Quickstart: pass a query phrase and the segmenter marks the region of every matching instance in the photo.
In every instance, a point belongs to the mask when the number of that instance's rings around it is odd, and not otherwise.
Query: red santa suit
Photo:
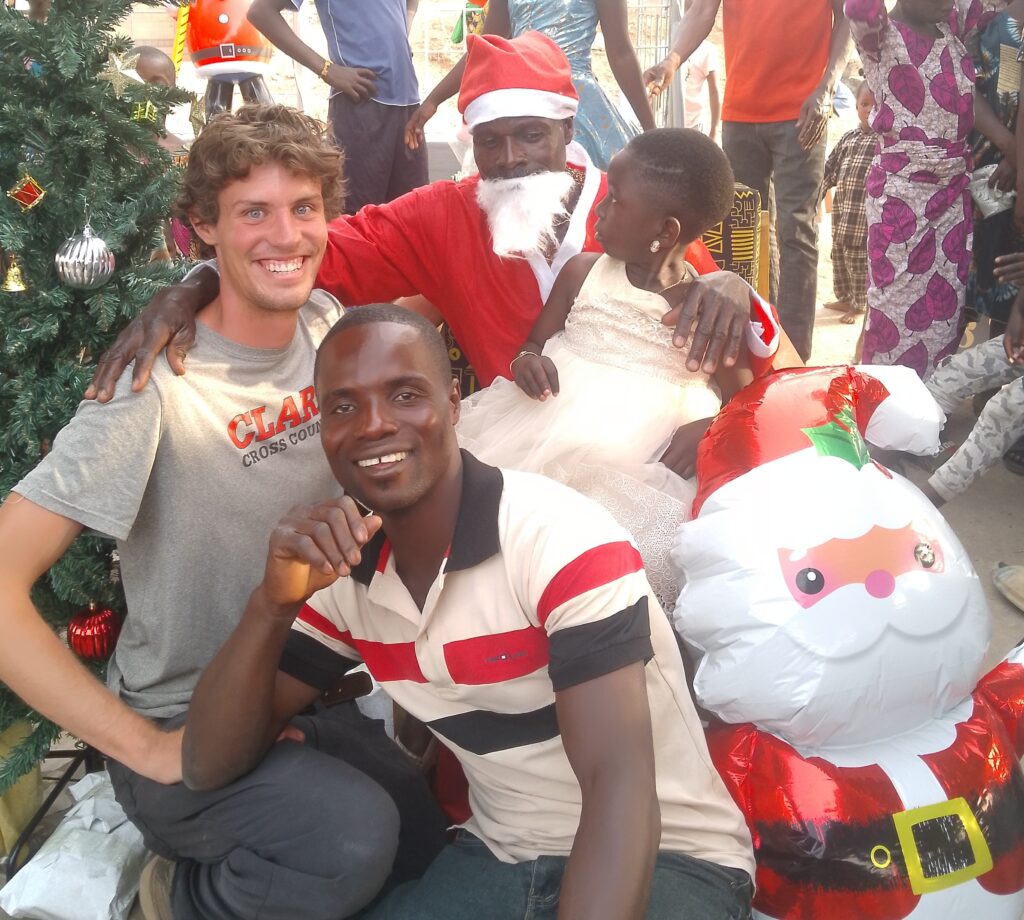
[[[342,217],[329,224],[328,244],[316,283],[350,306],[421,294],[436,306],[469,357],[482,385],[489,385],[496,376],[509,376],[508,365],[527,339],[560,268],[578,252],[602,252],[594,236],[595,206],[606,194],[606,176],[591,164],[586,164],[583,189],[564,238],[550,265],[540,259],[501,258],[494,253],[486,216],[476,201],[477,176],[458,182],[437,182],[413,191],[387,204],[365,206],[357,215]],[[766,355],[772,354],[777,346],[777,324],[767,307],[753,294]],[[686,258],[702,274],[720,269],[699,239],[690,246]]]
[[[549,265],[543,257],[503,258],[495,254],[486,215],[476,200],[478,176],[458,182],[437,182],[413,191],[387,204],[366,206],[355,216],[339,218],[330,225],[328,245],[317,283],[348,305],[357,305],[419,294],[435,304],[468,357],[484,387],[498,375],[509,376],[508,365],[526,340],[560,269],[578,252],[602,250],[594,236],[596,204],[606,195],[606,178],[574,144],[568,150],[569,167],[582,176],[582,188],[564,237]],[[564,119],[576,112],[577,98],[567,58],[554,42],[537,32],[527,32],[512,40],[496,36],[471,36],[458,104],[471,131],[477,125],[502,117],[523,116]],[[766,305],[758,316],[764,356],[775,353],[779,329]],[[686,257],[701,274],[719,269],[705,246],[697,240]]]

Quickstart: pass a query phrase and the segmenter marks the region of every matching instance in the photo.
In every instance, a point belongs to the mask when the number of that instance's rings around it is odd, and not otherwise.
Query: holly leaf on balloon
[[[857,427],[850,407],[846,404],[832,420],[820,426],[802,429],[814,447],[819,456],[837,457],[851,463],[859,469],[870,462],[870,456],[864,441]]]

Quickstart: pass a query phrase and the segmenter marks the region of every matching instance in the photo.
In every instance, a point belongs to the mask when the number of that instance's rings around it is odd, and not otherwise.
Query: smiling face
[[[473,147],[476,164],[483,179],[512,179],[547,171],[556,172],[566,169],[565,150],[572,137],[572,118],[561,120],[526,116],[501,118],[478,125],[473,132]]]
[[[646,262],[651,260],[650,243],[658,238],[661,249],[665,250],[674,244],[675,240],[662,239],[666,229],[665,215],[636,176],[637,169],[633,158],[627,150],[616,155],[611,162],[607,174],[607,194],[596,206],[597,223],[595,229],[596,237],[608,255],[626,262]]]
[[[215,223],[205,223],[193,216],[193,224],[200,237],[216,250],[221,278],[221,300],[248,310],[277,312],[296,311],[308,300],[326,247],[327,229],[320,181],[307,175],[294,173],[278,163],[272,162],[252,168],[246,177],[229,183],[218,193],[218,215]]]
[[[348,493],[376,512],[385,514],[408,510],[429,494],[442,479],[458,469],[460,461],[454,427],[459,414],[460,396],[457,382],[442,374],[419,329],[398,323],[380,322],[351,326],[325,341],[319,354],[316,386],[321,412],[321,441],[335,477]]]

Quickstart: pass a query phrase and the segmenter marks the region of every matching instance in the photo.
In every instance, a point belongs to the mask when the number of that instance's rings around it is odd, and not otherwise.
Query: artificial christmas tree
[[[130,40],[116,35],[116,26],[131,9],[131,0],[55,0],[45,22],[35,21],[6,5],[0,6],[0,193],[0,255],[0,277],[7,279],[0,290],[0,499],[38,462],[75,409],[97,359],[122,325],[142,308],[156,290],[178,273],[167,262],[151,262],[177,183],[170,156],[157,145],[153,121],[132,115],[149,104],[161,111],[190,97],[184,92],[139,82],[131,68]],[[63,629],[75,611],[91,603],[123,612],[123,600],[112,560],[113,542],[89,534],[79,539],[34,589],[35,604],[57,631]],[[0,733],[16,721],[27,720],[34,730],[0,762],[0,794],[44,756],[58,730],[0,685]],[[94,287],[70,287],[60,279],[73,277],[65,260],[60,275],[54,259],[64,243],[87,228],[109,249],[116,266],[107,281],[105,267],[80,266]]]

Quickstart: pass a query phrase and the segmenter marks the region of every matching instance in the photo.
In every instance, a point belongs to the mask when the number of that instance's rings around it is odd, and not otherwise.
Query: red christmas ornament
[[[6,194],[19,204],[23,211],[30,210],[41,202],[46,195],[46,191],[32,176],[26,173]]]
[[[90,603],[87,607],[77,612],[69,622],[67,630],[67,641],[72,650],[82,659],[93,661],[104,661],[112,654],[122,626],[120,615],[108,608],[99,609],[95,603]]]

